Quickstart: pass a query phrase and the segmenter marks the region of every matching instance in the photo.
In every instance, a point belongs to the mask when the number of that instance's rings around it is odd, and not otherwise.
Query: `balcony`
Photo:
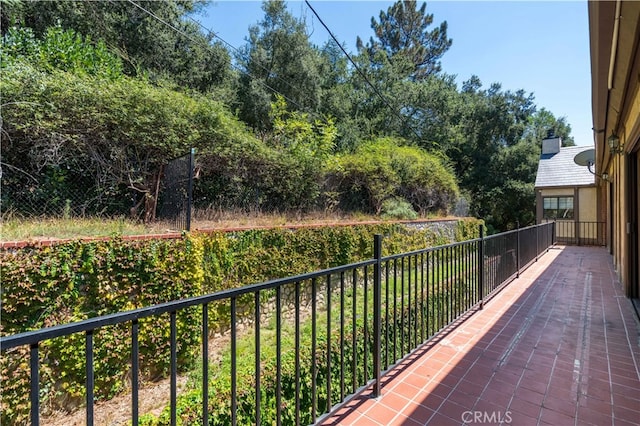
[[[42,354],[42,342],[75,336],[85,373],[79,384],[84,386],[86,424],[103,424],[103,413],[95,406],[96,346],[101,332],[109,333],[116,324],[129,333],[123,343],[131,358],[120,369],[130,375],[130,422],[139,424],[139,390],[141,337],[151,318],[155,327],[166,327],[170,350],[165,355],[170,361],[170,386],[167,392],[168,424],[178,424],[180,415],[177,380],[178,349],[184,332],[201,337],[202,378],[199,386],[204,399],[194,407],[200,423],[235,424],[412,424],[636,424],[640,414],[640,329],[631,304],[623,295],[605,249],[597,247],[554,246],[558,232],[553,222],[455,244],[382,257],[382,238],[375,238],[373,259],[335,268],[16,335],[0,338],[3,353],[29,367],[30,423],[39,425],[41,414],[41,367],[52,360]],[[209,367],[209,315],[213,306],[228,308],[230,346],[225,354],[230,361],[229,371]],[[229,392],[221,400],[210,377],[223,374],[230,383]],[[180,323],[180,314],[191,312],[191,324]],[[247,382],[246,370],[240,374],[243,363],[254,376]]]
[[[373,399],[368,391],[324,421],[323,425],[455,425],[466,424],[565,425],[569,424],[622,425],[637,424],[640,416],[640,328],[631,303],[623,294],[606,249],[599,247],[558,246],[553,248],[484,306],[483,310],[472,312],[456,321],[387,374],[383,380],[381,396]]]

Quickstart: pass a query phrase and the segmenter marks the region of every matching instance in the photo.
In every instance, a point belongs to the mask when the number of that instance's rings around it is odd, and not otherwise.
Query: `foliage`
[[[535,145],[518,145],[527,131],[530,119],[535,112],[535,106],[532,95],[520,90],[515,92],[503,91],[499,84],[493,84],[487,89],[483,89],[480,80],[475,76],[464,83],[457,108],[458,114],[455,137],[447,152],[460,180],[460,186],[471,194],[471,213],[487,220],[488,224],[498,230],[505,229],[513,219],[502,215],[509,209],[517,215],[522,214],[521,221],[524,225],[529,217],[528,211],[515,210],[506,203],[496,207],[501,195],[507,196],[507,181],[514,169],[509,168],[497,169],[506,166],[525,169],[527,173],[521,173],[517,179],[523,179],[525,184],[534,184],[538,158],[534,155],[512,155],[508,152],[521,153],[525,151],[520,148],[528,146],[535,150]],[[526,200],[530,200],[532,195],[527,193],[526,186],[517,186],[524,191],[512,192],[509,201],[520,207],[531,208]],[[535,154],[529,148],[528,154]],[[526,163],[516,164],[518,160]]]
[[[203,2],[175,0],[160,2],[25,2],[4,0],[1,12],[3,37],[1,90],[3,94],[3,172],[7,190],[2,192],[2,207],[19,211],[22,198],[60,214],[132,214],[145,220],[153,217],[162,164],[192,147],[198,148],[198,178],[194,190],[197,207],[276,211],[306,210],[321,207],[381,213],[382,203],[390,197],[404,198],[421,214],[448,210],[459,188],[467,195],[471,214],[484,218],[494,230],[530,223],[538,145],[550,129],[563,138],[564,145],[574,144],[565,119],[535,105],[533,95],[523,90],[504,90],[498,82],[485,87],[475,75],[458,87],[454,77],[442,71],[440,61],[451,45],[446,21],[439,24],[423,3],[399,0],[370,20],[375,34],[366,45],[359,39],[354,59],[359,69],[351,66],[334,40],[319,48],[310,43],[304,20],[292,16],[283,0],[264,1],[264,17],[249,29],[246,46],[235,54],[235,64],[226,49],[192,19],[202,12]],[[401,139],[428,152],[456,174],[453,184],[447,171],[430,174],[413,164],[402,175],[394,169],[410,153],[395,154],[395,164],[365,146],[380,138]],[[80,187],[87,199],[78,206],[72,199]],[[517,169],[517,177],[503,173]]]
[[[428,28],[433,22],[433,14],[426,14],[426,2],[417,10],[417,0],[403,0],[396,2],[388,8],[386,13],[381,10],[378,22],[375,18],[371,18],[371,26],[378,40],[371,38],[366,48],[369,56],[376,64],[377,52],[384,52],[387,58],[391,59],[396,56],[402,56],[411,63],[408,74],[413,80],[420,80],[437,73],[442,69],[439,60],[451,46],[452,40],[447,38],[447,21],[443,22],[437,27],[429,32]],[[358,36],[357,45],[361,52],[365,47]]]
[[[1,273],[3,278],[1,333],[6,335],[79,320],[241,286],[279,277],[289,276],[350,263],[372,257],[373,234],[385,234],[384,254],[407,251],[442,242],[442,234],[426,230],[415,230],[397,224],[356,227],[251,231],[228,234],[219,233],[187,235],[180,240],[155,240],[127,242],[117,239],[84,243],[73,242],[45,248],[29,248],[0,252]],[[40,346],[42,360],[43,406],[57,407],[63,401],[82,400],[84,377],[84,340],[80,334],[67,338],[51,340]],[[128,365],[130,344],[129,329],[123,325],[97,330],[95,337],[96,396],[101,400],[122,391],[128,372],[122,365]],[[4,354],[0,361],[3,382],[2,423],[24,423],[28,412],[28,366],[23,348]],[[140,320],[140,359],[143,378],[149,380],[166,375],[169,366],[167,317]],[[179,368],[186,369],[192,367],[199,345],[200,313],[190,309],[177,315]],[[217,305],[210,316],[210,330],[224,329],[229,322],[229,306]],[[238,314],[241,318],[251,312],[251,299],[239,299]]]
[[[556,118],[551,112],[544,108],[539,108],[530,118],[526,129],[523,138],[534,145],[539,143],[548,136],[549,132],[551,132],[562,139],[562,146],[574,146],[575,143],[571,134],[571,127],[566,121],[565,117]]]
[[[331,174],[332,184],[339,190],[342,205],[348,209],[358,209],[380,213],[384,202],[394,196],[403,198],[422,214],[430,212],[448,212],[458,195],[458,189],[454,175],[444,166],[440,160],[417,147],[399,145],[401,141],[388,138],[375,140],[361,146],[352,154],[342,155],[338,157]]]
[[[99,41],[94,45],[88,35],[85,39],[73,30],[64,30],[59,27],[52,27],[48,28],[42,40],[37,39],[30,28],[20,28],[12,27],[5,36],[1,46],[0,55],[0,66],[4,68],[9,66],[17,60],[27,61],[38,68],[51,71],[56,70],[70,71],[77,74],[86,74],[109,79],[119,78],[123,73],[121,61],[109,51],[103,41]]]
[[[95,211],[113,207],[113,213],[128,214],[130,209],[144,204],[145,219],[153,215],[157,183],[162,164],[196,146],[202,156],[226,157],[230,149],[252,152],[246,146],[251,144],[253,139],[221,103],[195,94],[190,95],[125,77],[112,81],[59,71],[43,72],[22,61],[17,61],[4,69],[0,81],[0,90],[3,94],[3,132],[9,142],[2,145],[3,162],[21,169],[25,175],[49,182],[49,189],[39,192],[33,191],[43,183],[16,181],[14,197],[23,192],[47,202],[57,190],[61,202],[69,198],[67,192],[73,183],[81,182],[86,189],[87,211]],[[115,199],[124,205],[108,207]]]
[[[395,198],[391,198],[386,200],[382,203],[381,212],[381,217],[388,219],[402,219],[411,220],[416,219],[418,215],[413,208],[410,203],[409,203],[403,199]]]
[[[263,3],[264,19],[257,25],[250,27],[249,32],[248,43],[238,58],[245,72],[240,78],[239,100],[240,104],[240,117],[252,127],[261,132],[270,130],[273,124],[269,119],[270,105],[276,94],[281,94],[290,105],[300,111],[315,111],[320,102],[321,91],[320,55],[312,46],[305,31],[304,22],[298,20],[287,11],[284,0],[270,0]]]
[[[329,392],[333,404],[342,401],[350,391],[364,385],[372,378],[374,369],[372,351],[374,345],[372,307],[354,302],[373,295],[363,286],[352,287],[350,281],[343,292],[335,294],[349,307],[345,313],[335,303],[331,310],[331,318],[337,318],[327,332],[328,317],[325,306],[319,307],[313,322],[306,314],[300,323],[299,350],[295,347],[296,326],[288,319],[292,305],[286,306],[280,325],[280,352],[276,352],[276,328],[273,314],[260,327],[260,422],[266,424],[276,423],[278,396],[283,424],[296,423],[296,409],[300,417],[300,423],[313,424],[321,414],[330,411]],[[413,338],[421,342],[443,328],[449,315],[455,317],[468,308],[474,301],[468,286],[475,286],[475,280],[468,281],[463,278],[448,279],[443,267],[439,273],[432,272],[431,280],[441,280],[437,290],[430,291],[429,297],[418,304],[397,304],[392,302],[394,294],[398,298],[397,282],[383,280],[382,293],[393,292],[391,298],[382,301],[380,357],[384,365],[393,364],[405,355],[406,346],[411,347]],[[255,334],[250,332],[238,337],[236,364],[236,420],[238,424],[255,424],[256,388],[256,367]],[[231,349],[226,344],[221,361],[209,363],[209,424],[222,425],[231,423]],[[198,424],[203,403],[202,390],[202,371],[198,369],[187,386],[189,390],[178,398],[177,411],[179,421],[186,425]],[[141,424],[150,425],[169,424],[170,407],[166,405],[164,411],[158,417],[147,415]],[[412,280],[410,268],[401,268]],[[350,312],[353,301],[354,311]],[[278,389],[278,372],[280,381]]]
[[[132,76],[148,76],[155,81],[168,78],[180,85],[204,92],[230,84],[230,56],[220,43],[211,43],[211,39],[202,33],[197,24],[185,17],[199,12],[205,3],[201,1],[180,0],[133,2],[88,2],[68,0],[61,0],[53,2],[24,1],[2,6],[2,28],[3,36],[10,26],[29,27],[38,38],[47,33],[50,27],[59,26],[64,30],[71,29],[96,41],[101,41],[122,59],[126,74]]]

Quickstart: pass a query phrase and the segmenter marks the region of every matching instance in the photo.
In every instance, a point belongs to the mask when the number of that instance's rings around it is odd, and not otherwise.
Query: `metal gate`
[[[190,153],[174,159],[168,162],[164,167],[156,217],[161,220],[165,220],[173,225],[175,229],[191,231],[191,220],[193,184],[195,165],[195,148],[191,148]]]

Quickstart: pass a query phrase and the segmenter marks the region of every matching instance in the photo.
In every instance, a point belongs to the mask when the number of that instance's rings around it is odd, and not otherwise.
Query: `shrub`
[[[440,159],[418,147],[403,145],[403,141],[390,138],[382,138],[364,144],[358,147],[354,153],[337,156],[328,174],[327,192],[338,191],[341,207],[346,210],[359,210],[370,212],[381,213],[386,200],[398,197],[407,201],[421,214],[440,212],[448,213],[456,201],[459,191],[454,173],[442,163]]]
[[[400,198],[394,197],[395,198],[388,199],[383,202],[381,212],[381,216],[386,219],[402,219],[411,220],[416,219],[418,215],[413,208],[410,203],[405,200]]]

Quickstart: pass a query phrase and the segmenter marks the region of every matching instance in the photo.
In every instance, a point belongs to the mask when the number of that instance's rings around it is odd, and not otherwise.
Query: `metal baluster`
[[[94,423],[94,387],[95,383],[94,376],[94,369],[93,365],[94,361],[93,334],[93,330],[88,330],[85,334],[85,349],[86,363],[85,367],[86,373],[86,422],[87,426],[92,426]]]

